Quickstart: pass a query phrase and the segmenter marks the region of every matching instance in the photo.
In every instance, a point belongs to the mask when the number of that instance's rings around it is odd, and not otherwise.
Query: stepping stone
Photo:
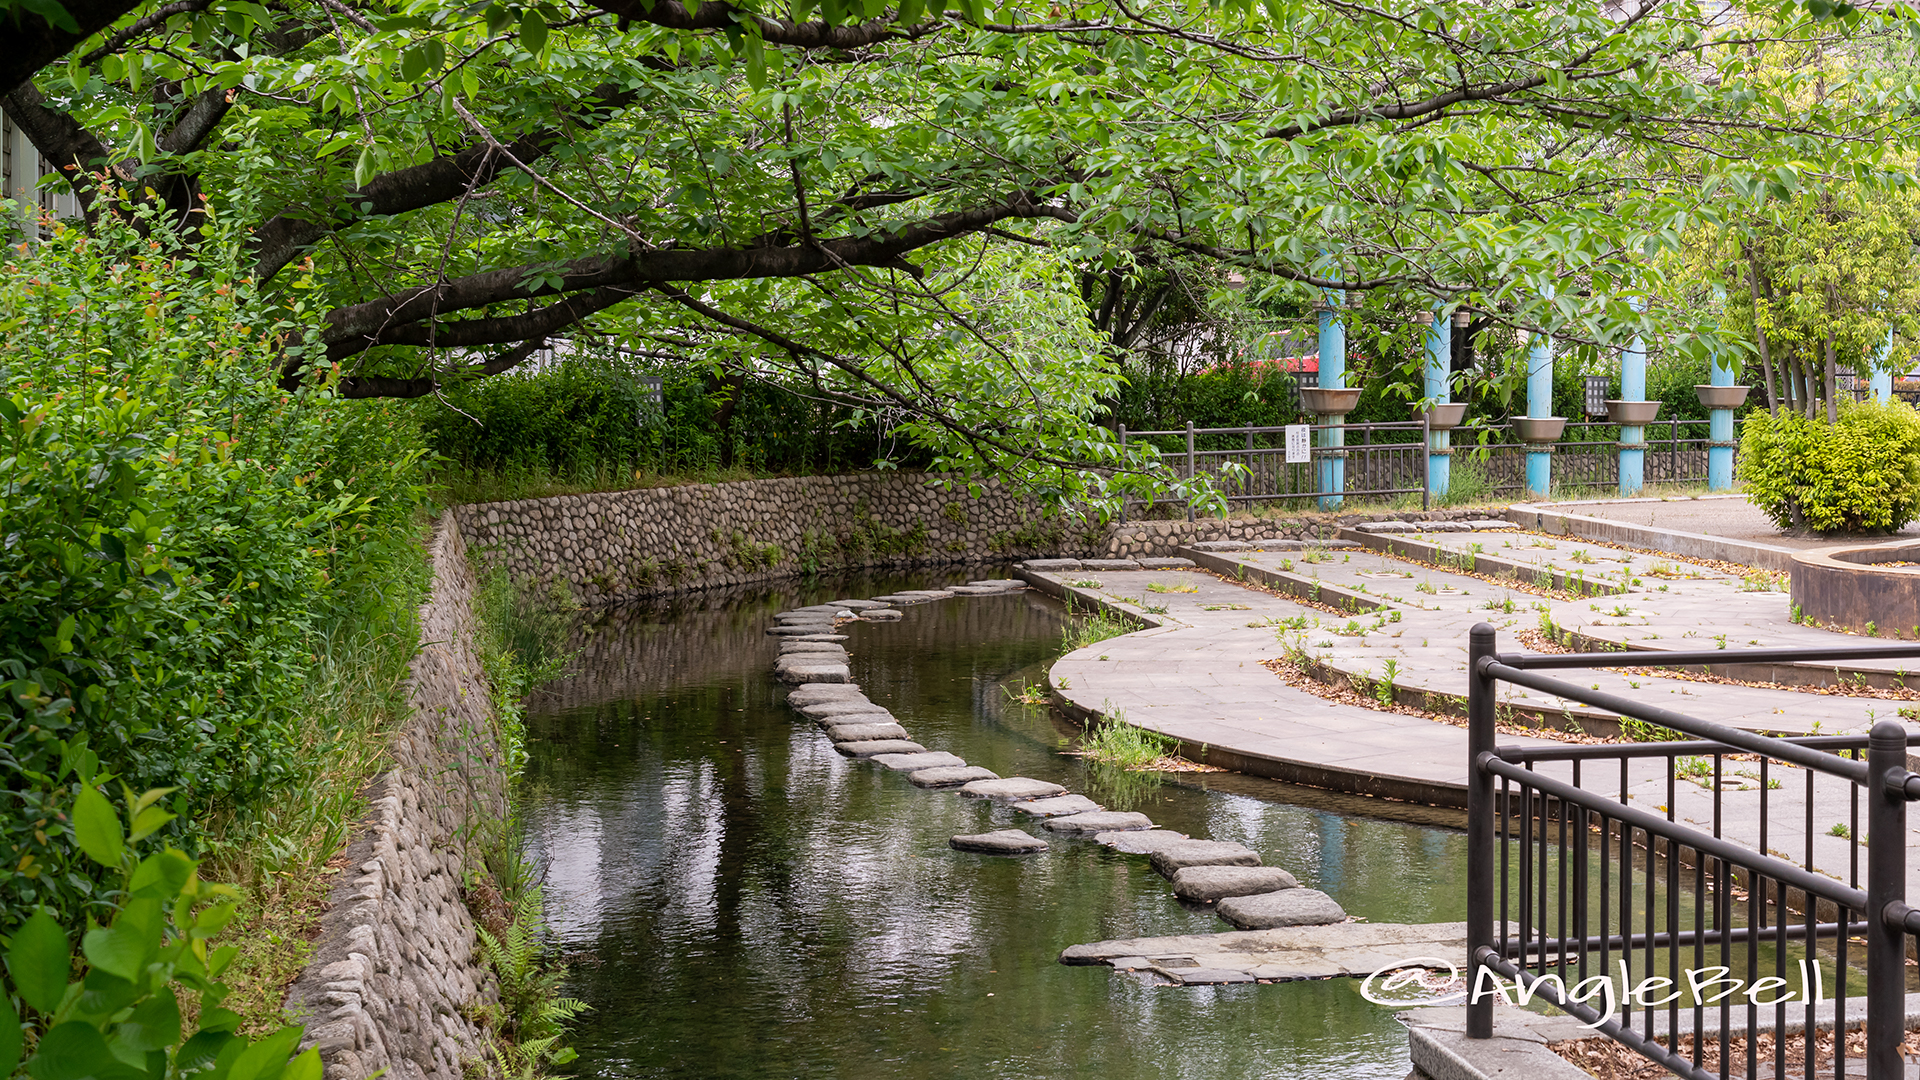
[[[937,767],[913,771],[909,776],[910,782],[917,787],[937,789],[959,787],[969,782],[997,779],[998,775],[990,770],[980,767],[966,765]]]
[[[1278,867],[1221,865],[1201,865],[1182,868],[1175,873],[1172,880],[1175,895],[1182,899],[1202,903],[1214,903],[1230,897],[1245,896],[1297,888],[1300,884],[1292,874]]]
[[[1196,564],[1192,560],[1174,557],[1175,558],[1145,558],[1137,560],[1141,568],[1145,570],[1162,570],[1195,568]]]
[[[831,607],[858,612],[885,606],[878,601],[863,599],[843,599],[830,602]]]
[[[1070,794],[1040,799],[1013,803],[1013,809],[1029,815],[1041,817],[1055,817],[1103,810],[1102,806],[1081,795]]]
[[[1143,970],[1152,969],[1155,965],[1154,961],[1145,957],[1120,957],[1110,959],[1105,962],[1110,966],[1119,970]]]
[[[1092,559],[1082,561],[1082,569],[1089,571],[1125,571],[1142,569],[1137,560],[1131,559]]]
[[[786,637],[786,641],[813,642],[844,642],[849,639],[845,634],[825,633],[811,634]]]
[[[829,633],[835,628],[831,621],[812,621],[814,622],[778,624],[767,629],[766,634],[774,636],[799,636]]]
[[[1153,828],[1153,822],[1146,815],[1133,812],[1101,811],[1092,811],[1083,813],[1046,819],[1042,824],[1044,828],[1060,832],[1089,835],[1110,831],[1124,831],[1145,830]]]
[[[982,834],[952,836],[950,846],[956,850],[986,854],[1005,855],[1024,854],[1048,850],[1049,845],[1045,840],[1017,829],[1008,829]]]
[[[1189,546],[1195,550],[1205,552],[1229,552],[1250,550],[1251,545],[1243,541],[1225,540],[1195,542]]]
[[[905,728],[896,723],[863,723],[841,725],[829,729],[827,733],[830,739],[837,743],[845,742],[849,743],[885,739],[905,739],[909,736]]]
[[[884,754],[916,754],[926,752],[926,747],[907,739],[881,739],[879,740],[834,743],[834,748],[843,755],[856,758],[869,758]]]
[[[1080,559],[1059,558],[1057,559],[1031,559],[1023,561],[1019,564],[1021,568],[1029,571],[1042,573],[1079,571],[1083,568]]]
[[[970,586],[995,588],[1007,591],[1015,591],[1026,588],[1026,584],[1018,579],[986,579],[968,582]]]
[[[839,613],[836,609],[826,608],[822,609],[779,613],[774,616],[776,624],[786,625],[799,624],[813,624],[833,621]]]
[[[1000,587],[967,584],[965,585],[953,586],[949,591],[956,595],[972,596],[996,595],[1011,591]]]
[[[1321,891],[1304,888],[1293,888],[1280,891],[1223,899],[1216,909],[1221,918],[1237,928],[1244,930],[1320,925],[1344,922],[1347,916],[1342,907]]]
[[[776,665],[775,675],[787,683],[826,682],[851,683],[850,670],[845,663],[826,661],[810,661]]]
[[[863,612],[859,617],[862,621],[875,622],[886,622],[899,621],[904,617],[902,612],[894,608],[875,608]]]
[[[825,701],[799,706],[798,711],[812,719],[823,719],[830,716],[860,714],[887,713],[888,709],[861,697]]]
[[[840,729],[855,727],[868,727],[878,725],[898,724],[897,718],[886,712],[872,713],[840,714],[821,718],[817,721],[830,737],[836,741],[858,741],[846,738]]]
[[[882,754],[874,756],[871,760],[892,770],[909,772],[944,766],[963,766],[967,763],[961,758],[951,753],[930,751],[914,753]]]
[[[1175,979],[1182,985],[1209,985],[1251,983],[1256,981],[1252,975],[1240,970],[1213,968],[1193,968],[1167,972],[1169,976]]]
[[[810,705],[828,701],[865,700],[864,693],[859,686],[852,684],[806,684],[795,687],[787,693],[787,703],[796,708],[803,708]]]
[[[843,645],[827,642],[799,641],[787,639],[779,642],[779,655],[784,656],[801,654],[834,656],[845,659],[849,654]]]
[[[1150,854],[1170,845],[1188,840],[1187,835],[1168,829],[1152,829],[1141,831],[1121,831],[1096,834],[1093,838],[1095,842],[1126,854]]]
[[[1170,878],[1179,870],[1191,866],[1210,865],[1261,866],[1261,856],[1256,852],[1240,844],[1205,840],[1189,840],[1179,844],[1169,844],[1152,853],[1151,858],[1153,869]]]
[[[1001,801],[1033,800],[1065,793],[1066,789],[1059,784],[1022,777],[974,781],[964,786],[960,792],[963,796]]]

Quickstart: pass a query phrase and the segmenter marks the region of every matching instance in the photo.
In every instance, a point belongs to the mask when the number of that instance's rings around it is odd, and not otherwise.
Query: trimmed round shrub
[[[1897,531],[1920,515],[1920,413],[1898,401],[1889,404],[1861,403],[1845,405],[1836,424],[1791,413],[1773,415],[1757,410],[1745,420],[1740,471],[1749,499],[1783,529],[1803,529],[1818,533]]]

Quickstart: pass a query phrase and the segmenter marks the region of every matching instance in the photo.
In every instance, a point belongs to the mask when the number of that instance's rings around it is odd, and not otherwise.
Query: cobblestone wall
[[[505,821],[507,796],[486,681],[474,648],[473,577],[461,531],[451,516],[443,516],[432,543],[433,588],[421,613],[421,649],[413,662],[409,691],[411,719],[393,745],[394,767],[371,786],[369,815],[358,825],[345,853],[348,866],[330,898],[313,960],[288,991],[287,1008],[307,1026],[308,1044],[320,1047],[328,1080],[364,1080],[379,1070],[395,1080],[462,1080],[464,1063],[483,1054],[485,1033],[472,1017],[497,998],[491,975],[475,958],[477,935],[463,893],[471,824]]]
[[[923,565],[1061,555],[1082,557],[1164,555],[1180,544],[1207,539],[1304,538],[1362,520],[1485,517],[1485,510],[1363,514],[1312,514],[1276,519],[1237,518],[1101,524],[1087,515],[1042,515],[1037,503],[988,484],[979,496],[933,486],[925,475],[890,473],[748,481],[462,506],[453,511],[479,557],[507,568],[518,578],[565,582],[576,598],[593,604],[675,591],[760,582],[814,570]]]

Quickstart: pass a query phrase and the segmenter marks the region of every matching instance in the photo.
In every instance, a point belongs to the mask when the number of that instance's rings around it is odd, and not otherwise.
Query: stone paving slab
[[[959,792],[962,796],[987,799],[998,802],[1021,801],[1050,797],[1066,793],[1066,789],[1060,784],[1023,777],[1010,777],[978,780],[964,785]]]
[[[958,766],[940,766],[909,772],[909,781],[916,787],[932,789],[957,788],[968,783],[999,779],[998,774],[982,767],[962,765]]]
[[[1258,978],[1302,978],[1361,977],[1416,957],[1438,957],[1466,966],[1466,924],[1462,922],[1430,924],[1378,924],[1347,922],[1330,925],[1147,938],[1116,939],[1072,946],[1060,953],[1059,962],[1069,965],[1107,965],[1117,960],[1144,961],[1155,970],[1169,973],[1196,968],[1213,968],[1263,973]]]
[[[834,748],[844,755],[857,758],[868,758],[884,754],[915,754],[927,752],[925,746],[906,739],[884,739],[880,740],[835,743]]]
[[[1013,803],[1013,809],[1022,813],[1039,817],[1060,816],[1098,811],[1104,808],[1083,795],[1069,794]]]
[[[1092,835],[1100,833],[1151,829],[1154,823],[1144,814],[1133,812],[1095,810],[1076,814],[1050,817],[1043,820],[1042,826],[1049,830],[1063,833]]]
[[[966,762],[956,755],[946,752],[933,751],[927,752],[904,754],[879,754],[869,759],[891,770],[911,772],[922,769],[949,766],[964,766]]]
[[[863,691],[857,684],[847,683],[831,684],[817,683],[799,685],[789,690],[786,701],[789,705],[797,709],[827,701],[867,701]]]
[[[1046,840],[1017,829],[1007,829],[984,834],[962,835],[953,836],[948,843],[956,850],[985,854],[1008,855],[1033,853],[1047,850],[1049,846]]]
[[[1342,923],[1347,917],[1343,908],[1323,892],[1312,889],[1295,887],[1265,893],[1233,896],[1220,900],[1216,910],[1220,917],[1238,929],[1246,930]]]
[[[853,743],[880,740],[905,740],[909,737],[906,729],[897,723],[858,723],[840,725],[827,728],[828,736],[836,743]]]

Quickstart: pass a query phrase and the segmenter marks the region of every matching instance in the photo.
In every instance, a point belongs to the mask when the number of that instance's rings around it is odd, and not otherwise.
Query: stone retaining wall
[[[444,515],[430,550],[434,584],[419,619],[421,647],[412,664],[409,690],[410,720],[393,745],[394,767],[370,787],[370,810],[345,848],[347,867],[332,893],[312,962],[288,990],[287,1009],[307,1026],[307,1044],[320,1047],[328,1080],[362,1080],[380,1071],[395,1080],[463,1080],[463,1064],[484,1054],[486,1031],[475,1018],[498,1000],[491,973],[476,958],[476,926],[463,897],[472,827],[506,820],[507,793],[488,685],[474,648],[473,575],[456,518]]]
[[[809,571],[881,566],[933,565],[1038,556],[1116,557],[1163,556],[1195,540],[1329,537],[1343,527],[1367,520],[1441,520],[1486,516],[1486,511],[1447,510],[1359,514],[1313,513],[1284,517],[1100,523],[1088,514],[1043,515],[1037,502],[986,483],[979,496],[935,486],[925,474],[874,473],[696,485],[463,506],[451,511],[479,556],[523,579],[565,583],[576,599],[590,603],[614,602],[667,592],[762,582]]]

